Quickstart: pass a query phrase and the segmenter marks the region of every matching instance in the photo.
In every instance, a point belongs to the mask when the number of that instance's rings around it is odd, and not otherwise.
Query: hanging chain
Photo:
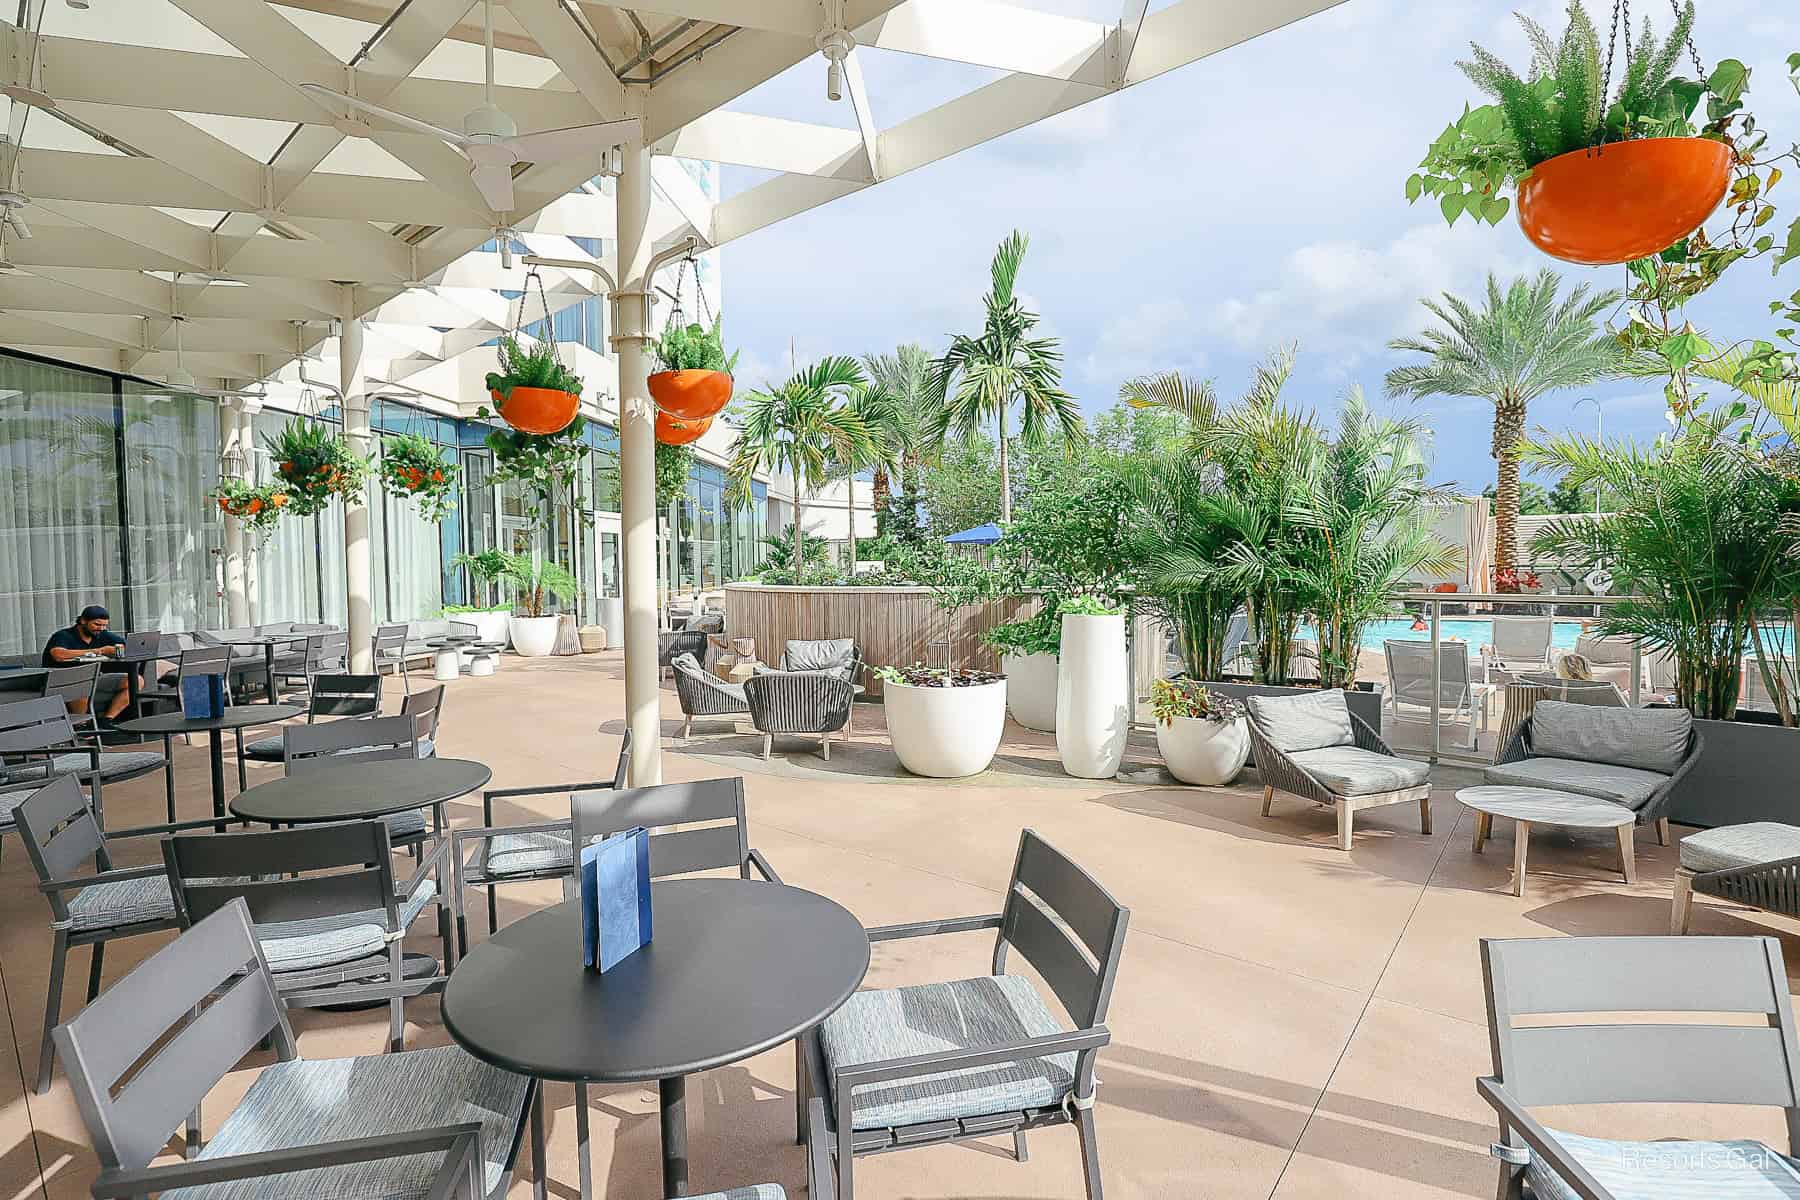
[[[694,284],[698,313],[709,327],[715,317],[706,298],[697,261],[694,255],[690,254],[681,261],[674,290],[672,310],[665,324],[665,330],[684,323],[683,287],[689,270],[693,270]]]
[[[560,364],[560,355],[554,330],[554,322],[548,303],[541,275],[536,266],[530,269],[521,292],[512,330],[515,339],[524,326],[524,314],[532,283],[536,283],[542,307],[546,336],[540,340],[547,341],[551,349],[553,360]]]
[[[1695,68],[1697,81],[1704,83],[1708,77],[1703,61],[1698,52],[1690,26],[1690,32],[1687,42],[1687,48]],[[1670,0],[1672,11],[1679,22],[1681,11],[1678,0]]]
[[[1626,38],[1627,71],[1628,72],[1631,52],[1629,0],[1615,0],[1601,93],[1603,110],[1609,93],[1622,14],[1627,31]]]

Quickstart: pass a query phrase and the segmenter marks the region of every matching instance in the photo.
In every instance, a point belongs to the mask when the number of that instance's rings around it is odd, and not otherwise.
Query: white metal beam
[[[869,100],[858,56],[854,47],[846,57],[843,64],[847,91],[855,115],[866,160],[869,180],[879,182],[883,177],[879,145],[879,132]]]
[[[658,154],[830,178],[870,180],[862,152],[864,143],[857,131],[804,122],[721,109],[706,114],[659,140],[653,147]]]
[[[543,51],[604,120],[620,119],[627,111],[625,89],[580,28],[556,0],[509,0],[508,11],[535,40]]]
[[[993,0],[910,0],[853,31],[858,44],[1011,72],[1019,72],[1103,87],[1107,85],[1105,51],[1110,29],[1101,23],[1060,16]]]

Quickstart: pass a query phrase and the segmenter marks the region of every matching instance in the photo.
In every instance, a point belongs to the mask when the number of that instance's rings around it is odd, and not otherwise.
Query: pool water
[[[1429,621],[1424,629],[1414,631],[1411,618],[1402,617],[1375,621],[1364,627],[1360,642],[1361,649],[1381,653],[1384,642],[1390,640],[1427,642],[1431,639]],[[1445,617],[1440,622],[1440,636],[1447,641],[1454,639],[1466,644],[1471,657],[1477,656],[1480,646],[1491,643],[1493,623],[1491,619],[1458,617]],[[1572,650],[1582,631],[1581,622],[1574,620],[1558,620],[1553,623],[1552,646],[1558,650]],[[1302,625],[1297,636],[1316,641],[1316,635],[1310,627]]]

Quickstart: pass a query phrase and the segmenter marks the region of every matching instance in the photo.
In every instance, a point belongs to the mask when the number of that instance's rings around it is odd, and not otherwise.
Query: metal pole
[[[650,286],[652,245],[648,230],[651,207],[651,154],[640,135],[622,145],[622,170],[615,184],[620,286],[617,305],[618,324],[613,343],[618,353],[619,377],[622,559],[624,571],[626,718],[634,740],[629,782],[635,787],[661,783],[660,700],[657,659],[657,547],[655,501],[654,410],[647,393]],[[628,105],[641,116],[644,92],[628,88]]]
[[[1437,763],[1441,748],[1441,723],[1440,706],[1442,682],[1441,599],[1433,599],[1431,603],[1432,678],[1430,762]]]
[[[226,597],[226,625],[239,628],[251,624],[248,609],[246,587],[245,546],[246,541],[243,524],[237,517],[226,515],[224,519],[224,589]],[[220,464],[222,478],[246,479],[245,452],[236,400],[221,397],[216,412],[221,449]]]
[[[243,540],[243,579],[246,621],[232,620],[234,626],[246,623],[253,625],[260,623],[260,547],[257,541],[246,534]],[[238,403],[238,440],[243,462],[242,477],[254,481],[254,449],[255,443],[253,413],[261,411],[261,400],[239,399]]]
[[[352,673],[367,674],[373,670],[372,640],[373,632],[369,510],[365,501],[345,502],[343,515],[349,654]],[[354,284],[341,284],[340,378],[343,430],[352,451],[367,458],[370,452],[370,416],[363,375],[363,330],[356,308]]]

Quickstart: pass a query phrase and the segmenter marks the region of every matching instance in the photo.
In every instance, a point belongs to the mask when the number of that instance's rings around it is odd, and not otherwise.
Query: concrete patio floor
[[[1332,815],[1280,795],[1266,820],[1254,771],[1230,789],[1029,782],[1034,760],[1055,759],[1050,739],[1009,726],[1003,754],[1018,770],[957,785],[892,777],[865,784],[841,767],[885,757],[878,706],[859,706],[852,745],[825,769],[812,738],[779,739],[773,763],[724,722],[702,722],[692,742],[666,741],[667,779],[745,775],[753,840],[789,882],[833,897],[869,925],[997,910],[1021,827],[1031,826],[1083,863],[1134,910],[1110,1022],[1115,1043],[1101,1055],[1098,1119],[1103,1172],[1109,1197],[1429,1197],[1493,1195],[1492,1122],[1472,1083],[1489,1065],[1477,946],[1478,937],[1665,933],[1675,851],[1640,838],[1638,884],[1621,882],[1612,834],[1534,836],[1527,899],[1510,895],[1511,829],[1502,822],[1483,856],[1470,853],[1471,824],[1453,797],[1475,774],[1445,767],[1435,776],[1434,836],[1420,836],[1414,807],[1361,812],[1354,851],[1338,852]],[[506,661],[496,676],[449,684],[439,753],[488,762],[500,787],[609,776],[622,727],[622,660],[612,652],[580,658]],[[35,1078],[50,943],[47,906],[14,837],[0,862],[0,984],[11,1050],[0,1054],[0,1199],[85,1196],[96,1166],[63,1075],[42,1098],[23,1082]],[[701,1190],[772,1180],[804,1195],[804,1155],[792,1142],[793,1054],[784,1048],[695,1079],[689,1089],[692,1178]],[[1013,1162],[1009,1140],[911,1151],[858,1161],[858,1185],[867,1197],[1079,1197],[1081,1176],[1074,1134],[1051,1129],[1032,1135],[1029,1163]],[[646,1200],[659,1194],[655,1088],[598,1090],[593,1107],[596,1187],[608,1198]],[[1785,1149],[1779,1112],[1643,1107],[1545,1114],[1553,1125],[1605,1134],[1757,1136]],[[878,947],[868,984],[918,982],[984,972],[992,938],[962,935]],[[294,1021],[305,1057],[379,1053],[385,1041],[385,1011],[358,1015],[299,1012]],[[573,1089],[551,1085],[548,1167],[553,1197],[575,1196]],[[162,820],[161,778],[106,789],[108,822],[116,828]],[[1698,935],[1781,932],[1790,965],[1800,964],[1800,943],[1774,921],[1707,903],[1696,910]],[[206,813],[205,748],[177,748],[182,816]],[[408,1047],[446,1043],[434,998],[408,1003]],[[256,1059],[231,1075],[207,1103],[209,1132],[255,1077]],[[113,943],[105,964],[109,984],[170,934]],[[552,883],[502,891],[503,923],[559,895]],[[566,815],[566,801],[554,796],[499,812],[500,820]],[[87,960],[72,953],[64,1014],[80,1004]],[[451,806],[457,824],[479,823],[479,795]],[[509,1195],[530,1195],[528,1150]],[[125,864],[155,859],[149,840],[119,856]],[[674,693],[664,691],[665,732],[678,729]],[[485,929],[478,894],[469,920],[472,941]],[[252,782],[274,777],[279,766],[251,766]],[[408,944],[430,952],[436,940],[421,933]]]

